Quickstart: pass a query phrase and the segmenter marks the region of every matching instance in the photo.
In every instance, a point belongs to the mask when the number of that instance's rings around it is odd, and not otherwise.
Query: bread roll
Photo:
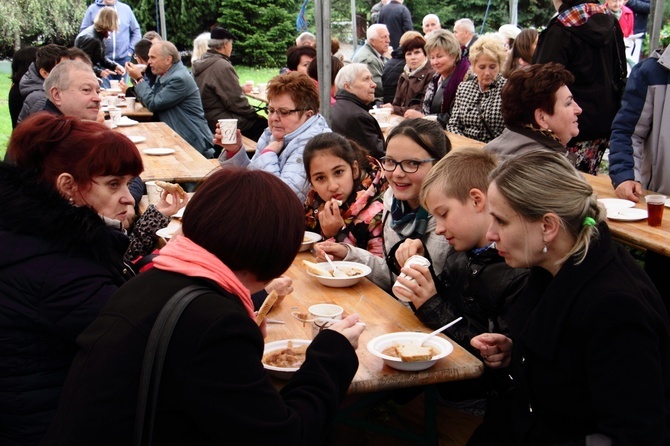
[[[169,193],[172,193],[177,192],[181,198],[185,196],[185,192],[184,190],[179,184],[166,182],[162,181],[155,181],[155,184],[159,187],[165,190]]]
[[[309,271],[313,274],[323,277],[333,277],[333,276],[330,271],[326,270],[319,265],[313,262],[311,262],[307,260],[303,260],[303,264],[307,269]]]
[[[258,311],[256,318],[257,325],[260,326],[263,321],[273,306],[276,302],[279,296],[276,290],[272,290],[266,298]]]

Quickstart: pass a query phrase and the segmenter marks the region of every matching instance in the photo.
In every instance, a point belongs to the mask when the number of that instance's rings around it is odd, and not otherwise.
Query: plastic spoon
[[[348,277],[347,274],[337,268],[333,262],[328,254],[326,254],[325,257],[330,266],[331,266],[332,270],[333,277],[345,278]]]
[[[422,338],[419,339],[419,346],[421,346],[428,340],[439,333],[454,325],[463,319],[463,317],[460,317],[447,324],[428,334]]]

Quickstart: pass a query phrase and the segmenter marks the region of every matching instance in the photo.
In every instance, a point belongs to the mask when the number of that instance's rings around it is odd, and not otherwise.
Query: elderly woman
[[[574,80],[574,76],[560,64],[550,63],[543,65],[538,64],[513,72],[502,91],[502,113],[506,128],[499,136],[487,144],[484,148],[503,156],[513,155],[536,149],[552,150],[562,154],[567,154],[566,146],[570,140],[579,134],[578,117],[581,113],[581,109],[574,99],[569,88]]]
[[[130,268],[122,262],[129,240],[120,228],[134,202],[128,188],[131,179],[143,170],[141,157],[135,145],[123,135],[112,131],[102,124],[44,113],[34,114],[22,122],[14,131],[8,145],[7,158],[13,161],[0,163],[0,198],[4,204],[0,209],[0,354],[0,398],[3,402],[0,408],[0,445],[37,445],[54,415],[59,396],[76,349],[75,339],[95,318],[111,296],[129,277]]]
[[[302,203],[310,187],[303,165],[302,156],[305,144],[314,135],[331,131],[325,120],[319,113],[319,95],[313,80],[305,74],[296,71],[273,77],[267,86],[268,107],[267,107],[269,127],[263,133],[258,141],[256,152],[250,161],[243,147],[240,130],[238,128],[236,143],[222,145],[222,137],[218,122],[213,142],[224,148],[218,160],[222,166],[235,165],[265,171],[277,176],[293,190]]]
[[[378,122],[369,112],[374,100],[375,89],[376,85],[372,80],[372,76],[366,64],[358,63],[353,63],[345,66],[339,71],[335,79],[335,85],[338,91],[335,97],[336,101],[331,110],[331,125],[333,131],[345,136],[356,142],[375,158],[381,158],[385,152],[384,136]]]
[[[572,89],[575,99],[584,109],[580,119],[581,133],[568,144],[568,150],[576,157],[578,170],[597,175],[604,152],[608,149],[612,123],[619,108],[627,76],[627,68],[626,55],[622,32],[615,16],[610,13],[606,5],[593,0],[553,0],[557,13],[539,37],[536,51],[533,58],[533,63],[541,63],[554,62],[562,64],[576,77]]]
[[[62,444],[65,439],[73,444],[122,445],[132,444],[142,364],[149,335],[159,313],[174,294],[194,284],[204,288],[183,312],[172,335],[165,359],[155,411],[154,444],[192,444],[201,446],[228,444],[322,444],[328,436],[328,431],[359,365],[355,349],[364,327],[356,324],[358,316],[352,315],[318,334],[311,343],[301,368],[280,392],[263,367],[263,332],[257,325],[250,296],[289,267],[298,252],[304,233],[302,206],[288,186],[274,176],[265,172],[232,168],[216,172],[200,188],[185,211],[181,235],[171,240],[155,260],[155,268],[139,276],[118,291],[103,312],[80,337],[80,350],[73,363],[56,416],[43,444]]]
[[[435,234],[436,223],[434,218],[421,206],[419,196],[422,182],[434,164],[449,152],[451,145],[443,130],[436,122],[419,118],[404,120],[389,133],[387,140],[387,153],[381,160],[381,165],[389,187],[384,195],[384,207],[382,219],[382,250],[384,258],[378,257],[368,250],[342,243],[326,242],[319,243],[315,247],[318,258],[322,260],[328,255],[337,259],[365,263],[373,269],[369,279],[389,293],[396,278],[389,268],[385,259],[396,245],[408,238],[421,239],[429,250],[427,256],[432,258],[434,269],[442,271],[450,245],[443,236]]]
[[[454,34],[447,30],[435,30],[427,40],[425,49],[429,57],[431,66],[435,72],[426,90],[421,111],[409,110],[405,113],[405,117],[421,117],[425,115],[436,115],[443,126],[449,121],[457,90],[464,78],[470,66],[468,59],[461,57],[461,47]]]
[[[670,323],[664,303],[650,280],[626,249],[613,240],[593,190],[578,171],[560,153],[535,151],[508,158],[492,174],[488,191],[489,211],[494,216],[487,235],[511,267],[531,268],[528,284],[509,315],[511,339],[501,334],[486,333],[473,338],[472,345],[478,349],[486,365],[510,375],[514,382],[511,400],[489,408],[486,421],[468,445],[570,444],[629,445],[658,445],[670,443]]]
[[[393,108],[393,113],[399,115],[407,117],[406,112],[411,109],[414,110],[420,110],[422,105],[425,91],[433,77],[434,71],[426,56],[426,51],[424,47],[426,43],[423,37],[418,32],[411,31],[404,33],[400,40],[401,48],[403,52],[405,62],[403,70],[399,78],[392,103],[381,106]]]
[[[528,29],[523,29],[515,40],[507,57],[503,71],[503,76],[508,79],[513,72],[518,69],[526,66],[532,63],[532,58],[537,44],[538,36],[538,31],[532,28],[526,28]]]
[[[114,72],[121,75],[125,75],[125,68],[109,59],[105,55],[106,45],[105,41],[108,37],[110,32],[118,31],[119,25],[119,21],[118,16],[114,8],[101,8],[96,17],[93,24],[80,32],[75,39],[74,46],[83,50],[91,59],[96,76],[106,78]]]
[[[481,37],[470,47],[469,56],[473,71],[475,75],[474,79],[461,83],[458,87],[452,112],[447,127],[447,131],[462,135],[484,142],[488,142],[502,133],[504,125],[501,113],[501,91],[505,81],[500,71],[506,56],[505,48],[497,36],[490,34]]]

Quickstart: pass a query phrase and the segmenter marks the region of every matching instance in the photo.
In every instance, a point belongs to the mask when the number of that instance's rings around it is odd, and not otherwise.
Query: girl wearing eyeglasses
[[[386,257],[395,245],[408,238],[421,239],[427,247],[435,270],[442,270],[449,246],[445,238],[434,234],[435,222],[431,215],[420,205],[419,194],[422,182],[432,166],[451,149],[451,144],[437,122],[417,118],[403,121],[391,131],[387,139],[387,151],[381,162],[385,177],[390,187],[384,194],[384,207],[382,219],[383,252]],[[366,264],[373,269],[369,279],[385,290],[390,291],[395,278],[386,264],[386,259],[378,257],[366,250],[351,245],[327,241],[314,245],[318,260],[325,260],[325,254],[339,260],[355,261]]]
[[[308,180],[312,186],[305,203],[307,231],[318,232],[326,239],[351,245],[366,250],[379,257],[383,256],[382,239],[383,196],[387,186],[379,161],[368,155],[364,149],[355,143],[336,133],[324,133],[309,140],[305,147],[303,161]]]

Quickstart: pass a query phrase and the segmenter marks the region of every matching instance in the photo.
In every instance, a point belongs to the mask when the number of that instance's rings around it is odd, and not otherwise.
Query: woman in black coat
[[[8,147],[7,158],[13,161],[0,163],[0,268],[0,421],[0,445],[33,445],[39,442],[54,414],[63,383],[76,350],[75,339],[94,319],[110,297],[129,277],[122,257],[129,241],[120,228],[127,211],[134,203],[127,186],[130,179],[142,172],[142,161],[135,145],[122,135],[101,124],[39,113],[23,121],[14,131]]]
[[[532,268],[526,289],[510,312],[511,339],[499,334],[488,333],[477,336],[470,343],[479,350],[486,365],[495,368],[508,367],[514,386],[512,398],[489,410],[484,424],[471,440],[470,445],[566,445],[603,444],[639,446],[670,444],[670,320],[660,296],[649,279],[624,248],[614,242],[592,189],[562,154],[546,151],[535,151],[508,158],[491,175],[492,182],[488,192],[490,213],[494,216],[488,234],[509,266]]]
[[[173,238],[154,260],[155,268],[142,274],[121,288],[101,314],[78,339],[80,350],[72,365],[55,420],[43,444],[130,445],[132,441],[142,363],[149,335],[159,313],[173,294],[190,285],[202,285],[206,292],[193,300],[181,316],[171,337],[162,372],[153,433],[154,444],[205,445],[294,445],[323,443],[358,366],[355,348],[364,327],[356,325],[358,315],[352,315],[316,336],[307,350],[304,365],[279,392],[262,366],[264,325],[257,326],[250,295],[287,269],[297,254],[304,235],[303,208],[292,190],[276,176],[261,171],[232,168],[220,171],[209,177],[189,203],[183,216],[182,235]]]
[[[574,75],[575,79],[571,89],[575,100],[583,110],[579,118],[579,135],[573,138],[567,146],[572,158],[576,158],[576,166],[579,170],[592,174],[597,174],[604,152],[608,148],[612,121],[619,108],[627,75],[627,68],[623,35],[617,19],[607,9],[606,5],[586,0],[553,0],[558,13],[549,23],[546,29],[540,33],[536,50],[533,56],[533,63],[557,62],[561,64]]]
[[[118,16],[114,8],[102,8],[98,13],[93,24],[79,33],[75,39],[74,46],[84,51],[89,57],[93,64],[93,69],[97,77],[107,78],[110,74],[115,73],[121,75],[125,75],[125,68],[106,57],[105,53],[106,47],[105,41],[110,31],[118,31],[119,23]]]

